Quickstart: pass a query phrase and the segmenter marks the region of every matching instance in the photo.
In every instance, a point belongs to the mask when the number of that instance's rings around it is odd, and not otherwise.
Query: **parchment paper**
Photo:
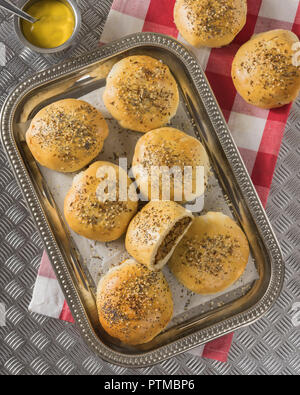
[[[235,284],[224,292],[218,294],[206,296],[197,295],[189,291],[176,280],[166,266],[163,271],[170,285],[174,300],[174,317],[170,325],[181,322],[194,315],[213,309],[242,295],[258,277],[258,274],[252,256],[250,257],[245,273]],[[103,87],[80,98],[88,102],[100,110],[108,122],[110,132],[109,136],[105,142],[103,151],[96,160],[104,160],[119,164],[119,158],[128,157],[128,164],[130,168],[136,142],[143,134],[123,129],[111,117],[105,108],[102,99]],[[124,237],[115,242],[103,243],[92,241],[78,235],[71,231],[71,235],[97,286],[100,277],[108,271],[110,267],[117,265],[128,256],[124,246]],[[63,201],[71,185],[75,174],[64,174],[53,171],[40,166],[42,172],[52,193],[61,213],[63,213]],[[203,201],[203,211],[195,214],[202,214],[208,211],[220,211],[232,217],[231,211],[226,203],[223,193],[212,171]],[[171,125],[194,136],[193,128],[184,108],[185,104],[181,103],[176,117],[172,120]]]

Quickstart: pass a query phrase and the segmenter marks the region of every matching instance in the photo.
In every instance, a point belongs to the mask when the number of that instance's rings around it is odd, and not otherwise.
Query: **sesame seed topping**
[[[193,32],[198,36],[210,39],[217,37],[221,37],[230,34],[237,34],[237,28],[240,24],[241,14],[240,0],[203,0],[199,1],[195,0],[185,0],[183,5],[186,10],[186,15]]]
[[[79,160],[84,155],[92,155],[98,152],[99,148],[99,144],[103,142],[103,137],[99,131],[99,121],[101,114],[94,108],[87,103],[82,103],[74,109],[70,109],[66,110],[60,107],[59,103],[54,103],[45,109],[45,114],[41,117],[33,120],[31,127],[31,133],[32,137],[39,146],[42,151],[52,152],[53,156],[66,163],[75,162]]]

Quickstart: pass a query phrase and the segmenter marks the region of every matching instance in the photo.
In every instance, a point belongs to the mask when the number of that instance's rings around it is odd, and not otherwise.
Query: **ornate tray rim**
[[[14,173],[30,210],[45,246],[51,263],[65,295],[66,299],[83,337],[97,354],[108,362],[127,367],[146,367],[163,361],[254,322],[263,316],[275,302],[282,288],[284,277],[284,265],[279,245],[263,207],[222,114],[218,104],[213,94],[203,71],[196,59],[184,46],[174,39],[160,34],[152,33],[137,33],[106,45],[97,50],[79,57],[64,62],[34,75],[18,85],[8,96],[0,114],[1,136],[3,145]],[[126,50],[136,48],[145,45],[154,45],[171,52],[181,59],[189,72],[197,91],[203,102],[223,149],[241,189],[252,215],[270,254],[272,266],[271,280],[268,288],[262,299],[248,310],[233,317],[220,322],[210,327],[184,337],[158,349],[139,354],[127,355],[113,350],[101,342],[91,328],[63,257],[48,223],[12,134],[12,114],[20,98],[28,92],[39,85],[53,80]]]

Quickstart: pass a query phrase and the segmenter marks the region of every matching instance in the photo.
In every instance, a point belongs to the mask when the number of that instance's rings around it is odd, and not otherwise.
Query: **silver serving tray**
[[[16,87],[9,95],[1,111],[1,132],[3,145],[14,172],[43,241],[52,265],[73,315],[84,339],[87,341],[93,351],[106,361],[123,366],[142,367],[155,364],[252,323],[262,317],[270,308],[278,297],[282,287],[284,275],[284,266],[279,245],[243,162],[203,71],[192,54],[176,40],[163,35],[147,33],[141,33],[132,35],[77,58],[70,60],[34,75]],[[25,142],[24,133],[30,119],[44,106],[59,99],[69,97],[79,97],[100,87],[105,85],[105,77],[112,64],[118,59],[133,54],[147,54],[162,60],[168,65],[176,78],[189,116],[193,121],[196,135],[205,146],[210,156],[212,165],[225,194],[228,198],[234,215],[247,235],[259,274],[259,279],[253,283],[247,293],[226,304],[195,316],[167,330],[148,344],[134,348],[124,346],[107,335],[102,329],[97,318],[95,299],[95,286],[80,257],[46,183]]]

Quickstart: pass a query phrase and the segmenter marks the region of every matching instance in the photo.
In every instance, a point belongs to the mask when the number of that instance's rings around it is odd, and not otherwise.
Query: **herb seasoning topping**
[[[183,0],[186,11],[186,15],[193,32],[198,36],[204,36],[206,40],[224,36],[230,34],[236,34],[237,26],[240,26],[241,14],[241,10],[239,6],[240,0]]]
[[[106,89],[104,95],[104,101],[108,109],[113,116],[121,122],[122,126],[135,130],[144,132],[162,126],[170,120],[174,115],[178,106],[179,95],[176,82],[167,66],[158,60],[145,56],[133,56],[124,59],[117,64],[108,77]]]
[[[52,104],[45,108],[41,116],[38,115],[32,122],[30,130],[30,139],[35,145],[39,146],[40,151],[47,153],[47,155],[59,160],[66,166],[82,160],[85,158],[92,160],[97,154],[102,147],[104,139],[107,137],[107,130],[104,126],[105,122],[98,110],[87,103],[75,100],[64,100]]]

